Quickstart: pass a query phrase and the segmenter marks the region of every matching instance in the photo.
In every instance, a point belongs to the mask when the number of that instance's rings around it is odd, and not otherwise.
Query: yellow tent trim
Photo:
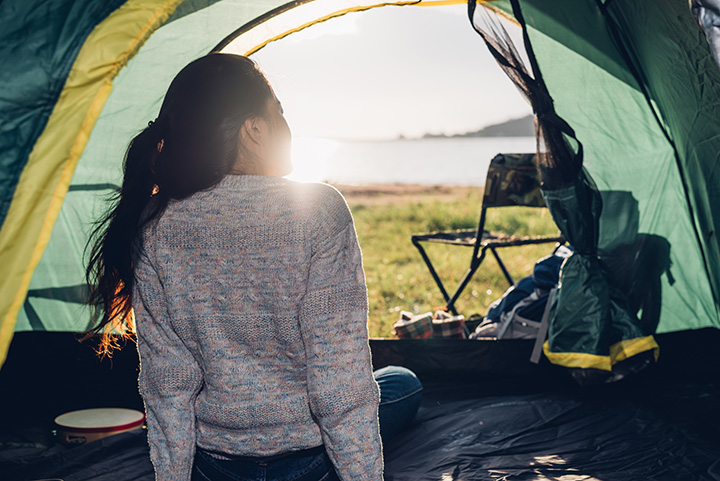
[[[121,69],[136,53],[149,36],[165,22],[183,0],[129,0],[94,28],[80,50],[43,132],[36,142],[20,178],[0,234],[0,262],[5,268],[6,275],[0,282],[0,367],[4,363],[17,320],[17,316],[27,294],[32,275],[46,248],[79,159],[88,141],[91,132],[112,89],[112,81]],[[35,239],[35,242],[18,242],[17,239]]]
[[[248,56],[256,52],[268,44],[274,41],[279,40],[289,35],[300,31],[313,25],[353,12],[363,11],[378,7],[395,5],[396,6],[401,6],[415,4],[423,0],[410,0],[412,1],[400,2],[388,2],[371,5],[356,6],[338,10],[334,12],[321,17],[315,20],[304,23],[297,27],[288,30],[266,40],[247,51],[244,55]]]
[[[428,7],[439,6],[449,5],[462,4],[467,4],[467,0],[427,0],[420,3],[416,4],[416,6]],[[483,3],[483,0],[482,0],[478,3]],[[488,1],[494,1],[492,0],[485,0]]]
[[[545,341],[543,345],[543,350],[547,358],[554,364],[566,367],[581,368],[587,369],[592,368],[610,371],[612,370],[612,366],[619,362],[642,352],[653,349],[655,360],[657,360],[659,355],[659,348],[653,336],[646,336],[646,337],[623,340],[611,345],[608,356],[585,353],[563,352],[551,352],[549,346],[549,342]]]
[[[561,352],[557,353],[550,351],[549,342],[545,341],[543,345],[543,350],[548,360],[554,364],[566,367],[585,368],[585,369],[592,368],[611,371],[612,367],[610,356],[597,355],[586,353]]]
[[[243,54],[248,57],[270,43],[281,39],[316,24],[354,12],[358,12],[380,7],[389,6],[424,6],[428,7],[461,4],[467,4],[466,0],[413,0],[409,1],[387,2],[370,5],[366,5],[344,8],[305,23],[274,36],[253,47]],[[495,0],[479,0],[479,4]]]
[[[487,0],[481,5],[486,8],[487,8],[497,15],[514,24],[520,26],[519,22],[510,14],[499,8],[489,3],[496,0]],[[478,2],[481,3],[483,2]]]
[[[610,347],[610,356],[614,364],[640,353],[652,349],[654,352],[654,357],[657,362],[659,355],[659,348],[653,336],[648,336],[644,337],[621,341],[615,344]]]

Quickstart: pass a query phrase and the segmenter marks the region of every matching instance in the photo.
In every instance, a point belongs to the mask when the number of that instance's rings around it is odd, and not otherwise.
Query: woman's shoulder
[[[285,208],[284,198],[290,200],[296,207],[313,209],[326,207],[337,208],[348,207],[345,199],[339,190],[330,184],[322,182],[302,182],[282,177],[251,175],[228,175],[210,189],[198,192],[187,198],[171,202],[171,210],[196,209],[209,205],[214,206],[219,203],[224,203],[236,205],[239,199],[243,199],[247,201],[266,203],[272,201],[276,203],[278,208]]]
[[[341,192],[335,187],[327,183],[319,182],[304,182],[290,181],[289,186],[305,198],[304,199],[310,206],[329,207],[335,208],[340,207],[347,207],[347,203]]]
[[[311,236],[315,233],[326,236],[339,232],[353,221],[346,199],[337,188],[325,182],[301,182],[284,178],[264,178],[234,178],[224,181],[215,188],[182,200],[171,201],[158,223],[160,230],[171,230],[177,234],[179,224],[196,226],[207,221],[214,225],[229,224],[235,226],[239,218],[251,223],[259,225],[277,222],[280,218],[285,222],[302,223]]]
[[[308,222],[319,229],[326,230],[340,230],[353,220],[349,207],[345,198],[337,188],[329,184],[321,182],[308,182],[304,183],[296,182],[292,186],[297,196],[295,200],[304,207],[303,209],[308,215]]]

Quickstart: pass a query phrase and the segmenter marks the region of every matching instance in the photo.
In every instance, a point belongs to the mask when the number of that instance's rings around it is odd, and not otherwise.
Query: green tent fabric
[[[143,47],[113,81],[113,88],[93,129],[75,171],[49,243],[34,273],[30,286],[31,290],[84,285],[83,251],[93,219],[98,219],[107,208],[107,199],[122,179],[122,155],[130,138],[156,117],[163,96],[175,74],[190,61],[209,52],[224,36],[229,34],[248,19],[261,14],[277,4],[270,2],[251,4],[239,0],[218,2],[165,24],[149,38]],[[90,310],[82,304],[82,299],[72,299],[66,296],[36,296],[28,297],[18,316],[16,331],[31,330],[57,330],[82,331],[88,327],[91,320]],[[217,32],[208,32],[204,26],[211,21],[217,28]]]
[[[545,353],[552,362],[574,368],[587,368],[614,371],[615,364],[643,352],[653,351],[657,358],[659,349],[652,336],[654,329],[642,324],[631,307],[626,296],[598,254],[598,229],[602,203],[600,194],[586,175],[582,175],[575,183],[565,188],[553,190],[542,190],[545,201],[556,222],[575,251],[563,264],[557,293],[553,297],[549,315],[550,323]],[[616,377],[620,378],[621,374],[615,372]]]
[[[610,1],[607,6],[594,1],[574,2],[574,16],[550,20],[547,13],[556,11],[564,2],[524,2],[528,24],[534,26],[530,33],[538,60],[558,113],[572,125],[585,148],[585,165],[597,184],[606,206],[600,221],[599,243],[601,252],[609,253],[625,237],[645,233],[664,237],[671,246],[671,270],[675,284],[666,275],[662,282],[663,309],[657,332],[664,332],[709,326],[720,327],[717,298],[717,244],[708,237],[714,231],[713,202],[717,206],[717,189],[711,187],[720,139],[716,136],[720,128],[720,73],[712,61],[707,43],[694,22],[685,2],[667,2],[662,10],[648,2]],[[621,31],[637,52],[624,56],[625,44],[615,44],[612,32],[619,29],[614,16],[627,13],[636,15]],[[638,203],[613,204],[619,192],[628,192]],[[624,64],[631,77],[615,75],[614,66]],[[546,34],[551,30],[566,36],[562,45]],[[617,221],[637,216],[637,223]],[[638,232],[624,232],[620,229],[637,227]],[[571,28],[574,35],[570,38],[566,30]],[[605,70],[599,63],[613,66]]]
[[[107,196],[121,179],[122,155],[129,139],[155,114],[169,82],[186,63],[208,52],[235,29],[282,5],[279,1],[268,0],[248,3],[240,0],[208,1],[129,0],[110,2],[74,2],[63,0],[48,2],[10,0],[2,3],[2,70],[0,82],[3,121],[0,136],[0,214],[0,260],[5,270],[0,282],[0,364],[3,360],[14,331],[83,331],[90,323],[90,311],[81,304],[85,298],[83,250],[93,221],[107,209]]]
[[[613,274],[599,254],[598,247],[602,199],[591,177],[583,168],[584,150],[572,127],[556,112],[537,60],[520,4],[517,0],[511,0],[513,12],[523,27],[523,40],[529,65],[520,56],[518,48],[502,26],[492,17],[485,15],[482,20],[483,26],[476,29],[499,64],[531,104],[536,115],[537,165],[543,196],[555,222],[575,251],[562,264],[559,283],[548,308],[547,342],[543,345],[545,355],[551,362],[570,368],[574,377],[583,384],[617,380],[648,365],[650,361],[647,354],[654,351],[656,360],[659,349],[654,337],[658,316],[649,321],[648,313],[659,314],[653,298],[660,291],[643,288],[621,291],[621,276]],[[642,249],[646,246],[633,238],[621,248],[626,251]],[[640,257],[631,252],[621,257],[633,263]],[[640,293],[639,302],[632,303],[628,300],[636,289]],[[468,14],[475,27],[474,4],[470,2]],[[544,341],[545,329],[541,329],[536,346]],[[654,255],[649,261],[656,264],[660,258]],[[635,313],[644,310],[642,322]]]
[[[242,26],[240,37],[228,40],[227,51],[252,52],[267,42],[285,36],[306,23],[386,4],[327,2],[322,10],[302,10],[321,3],[312,0],[284,3],[275,0],[237,1],[128,0],[114,4],[90,4],[82,12],[69,1],[54,0],[55,9],[42,9],[39,2],[8,0],[2,4],[3,37],[2,64],[13,66],[0,73],[3,113],[10,104],[22,108],[6,111],[15,120],[1,133],[0,196],[12,195],[0,226],[0,261],[6,269],[0,283],[0,363],[15,331],[81,331],[88,327],[89,313],[83,305],[83,249],[91,223],[107,206],[105,199],[120,179],[121,155],[130,137],[156,115],[163,93],[175,73],[191,60],[211,50]],[[536,57],[558,114],[572,125],[585,148],[585,165],[604,200],[598,236],[599,255],[616,257],[618,248],[639,238],[658,240],[658,253],[666,253],[669,271],[652,266],[657,275],[651,280],[639,275],[629,286],[641,291],[648,282],[659,297],[657,333],[720,326],[717,291],[720,287],[720,251],[715,238],[720,199],[714,185],[720,134],[720,74],[704,37],[684,0],[671,0],[660,5],[647,1],[521,0]],[[46,38],[41,28],[43,21],[60,23],[63,41],[49,41],[43,53],[20,49],[33,35]],[[37,80],[43,101],[41,110],[36,96],[10,80],[27,77]],[[41,70],[30,70],[26,61],[18,61],[19,54],[37,58]],[[499,0],[490,5],[512,16],[509,1]],[[271,25],[265,37],[257,32]],[[390,3],[413,5],[415,1]]]
[[[0,262],[6,270],[0,280],[0,364],[4,359],[14,331],[84,331],[90,324],[90,311],[82,305],[85,298],[83,249],[93,222],[108,208],[107,197],[120,182],[122,155],[129,139],[156,114],[165,91],[177,71],[194,59],[222,45],[232,52],[250,55],[264,45],[315,23],[345,14],[388,5],[442,5],[465,2],[461,0],[401,0],[385,2],[331,0],[327,1],[297,0],[287,3],[276,0],[129,0],[110,2],[85,2],[82,6],[68,0],[48,2],[9,0],[2,3],[2,45],[0,55],[4,68],[0,74],[0,104],[4,121],[0,133],[0,213]]]
[[[717,216],[717,192],[712,186],[717,154],[719,76],[705,39],[684,2],[672,2],[661,9],[646,2],[600,1],[578,1],[569,9],[566,2],[533,0],[521,2],[535,56],[558,114],[571,125],[584,147],[585,166],[599,187],[603,207],[599,222],[598,253],[604,266],[614,269],[613,277],[621,298],[630,297],[630,311],[614,314],[616,322],[635,314],[641,316],[638,333],[666,332],[718,325],[716,250],[713,210]],[[610,367],[593,359],[599,347],[604,356],[623,358],[626,354],[610,349],[614,342],[583,329],[584,316],[570,306],[565,312],[552,311],[546,353],[554,362],[571,367]],[[576,333],[567,336],[568,319],[575,317],[579,322]],[[629,352],[653,348],[649,343],[629,347]],[[578,278],[567,287],[566,294],[579,290]],[[511,13],[510,2],[497,4]],[[562,299],[563,285],[553,304]]]
[[[58,0],[51,0],[44,2],[3,2],[0,6],[0,56],[3,60],[4,68],[0,70],[0,225],[4,219],[12,199],[16,184],[25,164],[21,159],[26,159],[45,125],[54,105],[62,91],[65,80],[82,45],[92,29],[123,3],[123,0],[105,1],[96,0],[81,3]]]

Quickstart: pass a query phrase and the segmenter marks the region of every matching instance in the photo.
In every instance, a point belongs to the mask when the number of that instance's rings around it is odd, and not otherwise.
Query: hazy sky
[[[286,117],[294,136],[348,139],[394,138],[401,134],[413,138],[427,132],[452,134],[481,128],[487,125],[529,114],[531,109],[489,54],[482,40],[469,23],[466,4],[439,7],[388,6],[350,14],[318,24],[266,46],[252,56],[265,72],[284,107]]]

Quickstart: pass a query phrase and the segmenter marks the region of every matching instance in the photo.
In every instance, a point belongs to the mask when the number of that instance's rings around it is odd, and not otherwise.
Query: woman
[[[106,349],[113,347],[107,328],[122,332],[134,319],[140,363],[139,386],[145,405],[150,453],[158,481],[253,479],[379,481],[383,478],[382,436],[387,443],[417,412],[422,386],[409,370],[393,366],[372,372],[367,329],[368,300],[363,267],[352,216],[341,193],[324,183],[301,183],[282,178],[292,170],[290,159],[291,132],[282,114],[282,106],[259,68],[248,57],[214,53],[191,63],[180,72],[169,87],[157,119],[132,140],[125,159],[123,184],[114,208],[98,226],[87,274],[94,305],[103,311],[101,322],[93,331],[106,330]]]

